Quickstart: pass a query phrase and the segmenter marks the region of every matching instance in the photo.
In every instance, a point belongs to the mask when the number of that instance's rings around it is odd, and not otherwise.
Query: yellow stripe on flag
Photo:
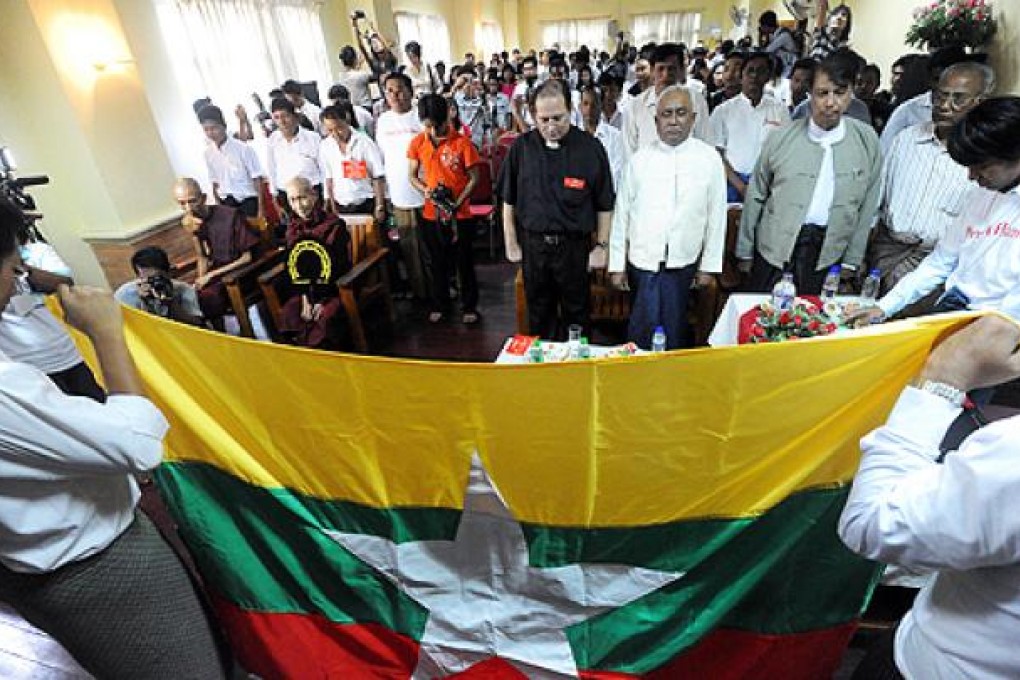
[[[746,346],[583,363],[512,366],[410,361],[332,354],[243,340],[188,327],[129,310],[125,312],[129,344],[151,395],[170,420],[167,460],[207,462],[257,486],[287,488],[321,498],[352,501],[376,508],[403,506],[460,508],[471,456],[476,449],[519,520],[561,526],[632,526],[708,517],[737,517],[761,513],[794,491],[848,483],[857,467],[859,437],[882,422],[904,384],[918,371],[937,337],[975,315],[946,315],[890,324],[845,336],[764,346]]]

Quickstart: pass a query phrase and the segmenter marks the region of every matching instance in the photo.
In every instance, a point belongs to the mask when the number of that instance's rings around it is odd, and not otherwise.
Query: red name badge
[[[582,190],[585,188],[586,183],[584,179],[571,177],[565,177],[564,180],[564,186],[569,189]]]
[[[364,161],[343,161],[342,165],[343,177],[347,179],[366,179],[368,174],[367,169],[367,163]]]

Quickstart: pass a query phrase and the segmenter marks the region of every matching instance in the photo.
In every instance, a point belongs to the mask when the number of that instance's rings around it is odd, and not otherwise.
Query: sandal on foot
[[[478,323],[480,319],[480,315],[476,312],[465,312],[462,316],[462,324],[472,325]]]
[[[438,311],[429,312],[428,319],[429,322],[435,324],[441,322],[443,319],[443,313]]]

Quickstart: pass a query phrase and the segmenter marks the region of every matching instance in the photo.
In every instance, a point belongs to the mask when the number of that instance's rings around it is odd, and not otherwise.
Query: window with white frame
[[[669,42],[682,42],[691,47],[697,43],[701,27],[701,14],[697,12],[672,12],[668,13],[653,13],[632,16],[632,24],[633,44],[640,46],[650,42],[660,43]]]
[[[475,39],[476,45],[483,53],[486,60],[494,54],[497,54],[506,49],[502,28],[499,23],[491,22],[481,22],[476,26],[475,33]]]
[[[422,60],[433,64],[441,60],[449,66],[452,62],[452,51],[449,30],[446,21],[442,16],[410,13],[406,12],[395,12],[394,17],[397,30],[400,53],[403,54],[403,46],[412,41],[418,42],[422,49]]]
[[[333,80],[319,16],[320,3],[315,0],[154,0],[161,29],[167,45],[181,91],[192,98],[209,97],[227,113],[238,104],[250,105],[252,92],[266,93],[288,79],[317,82],[322,97]]]
[[[593,51],[605,50],[608,40],[609,18],[596,18],[545,22],[541,23],[542,37],[542,48],[550,48],[557,44],[562,52],[569,52],[576,51],[581,45],[585,45]]]

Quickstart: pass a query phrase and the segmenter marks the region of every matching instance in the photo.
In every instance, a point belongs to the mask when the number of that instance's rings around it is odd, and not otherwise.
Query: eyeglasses
[[[955,110],[960,110],[969,106],[981,97],[978,95],[971,95],[961,92],[946,92],[936,88],[933,92],[933,102],[940,103],[948,103],[951,108]]]

